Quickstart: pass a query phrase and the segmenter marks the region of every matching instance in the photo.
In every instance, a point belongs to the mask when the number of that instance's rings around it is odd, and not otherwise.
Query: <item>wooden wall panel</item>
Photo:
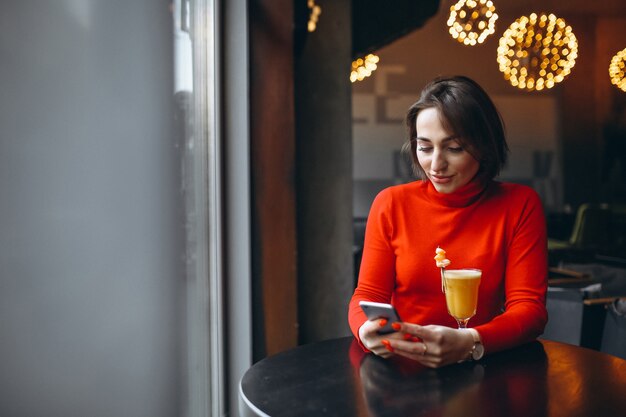
[[[293,0],[251,0],[249,4],[250,10],[250,97],[252,188],[253,205],[252,210],[253,245],[252,250],[254,353],[254,360],[297,346],[297,328],[296,293],[297,289],[296,260],[295,195],[294,183],[295,147],[293,65]]]

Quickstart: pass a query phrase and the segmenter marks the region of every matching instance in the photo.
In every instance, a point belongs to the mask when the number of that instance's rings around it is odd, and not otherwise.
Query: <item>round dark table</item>
[[[477,416],[530,417],[537,416],[566,417],[589,416],[626,416],[626,360],[588,349],[561,343],[543,340],[527,344],[507,351],[489,355],[478,362],[466,362],[437,369],[425,368],[414,362],[400,358],[385,360],[363,351],[351,336],[302,346],[264,359],[252,366],[244,375],[240,384],[240,417],[257,416],[395,416],[461,416],[466,417]]]

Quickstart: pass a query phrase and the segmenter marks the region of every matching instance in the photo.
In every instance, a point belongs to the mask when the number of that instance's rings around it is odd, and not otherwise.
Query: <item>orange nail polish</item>
[[[410,334],[406,333],[403,335],[403,339],[406,341],[412,340],[415,337]]]
[[[391,326],[394,330],[398,331],[402,328],[401,327],[400,323],[394,322]]]
[[[380,319],[379,324],[380,327],[384,327],[387,324],[388,320],[383,318],[384,319]]]
[[[388,351],[393,352],[393,348],[388,340],[382,340],[381,342],[385,347]]]

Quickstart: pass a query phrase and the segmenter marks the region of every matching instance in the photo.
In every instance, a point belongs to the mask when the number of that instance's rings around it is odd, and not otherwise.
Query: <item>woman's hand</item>
[[[393,327],[400,332],[401,337],[387,338],[387,342],[379,342],[384,345],[388,344],[393,353],[412,359],[428,367],[435,368],[466,360],[474,344],[472,335],[469,331],[456,329],[437,325],[422,326],[408,323],[394,323]]]
[[[392,347],[390,349],[390,340],[394,339],[398,339],[403,336],[399,333],[379,334],[378,331],[381,328],[387,323],[387,319],[379,319],[375,320],[370,320],[365,322],[359,329],[359,337],[364,346],[373,353],[384,358],[387,358],[393,355]]]

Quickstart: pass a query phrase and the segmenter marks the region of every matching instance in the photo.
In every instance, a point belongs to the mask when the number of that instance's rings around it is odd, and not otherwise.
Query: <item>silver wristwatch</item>
[[[484,355],[484,347],[480,339],[480,337],[476,331],[472,331],[471,333],[474,341],[474,344],[471,351],[470,350],[470,355],[471,359],[476,361],[481,359]]]

